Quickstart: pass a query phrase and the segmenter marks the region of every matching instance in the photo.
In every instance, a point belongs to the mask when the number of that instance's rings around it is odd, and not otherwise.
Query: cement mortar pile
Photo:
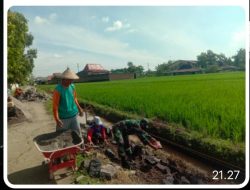
[[[72,133],[69,129],[69,131],[63,132],[54,132],[37,136],[34,140],[42,151],[53,151],[57,150],[62,149],[73,146],[76,144],[78,144],[82,141],[78,139],[77,138],[73,131]]]

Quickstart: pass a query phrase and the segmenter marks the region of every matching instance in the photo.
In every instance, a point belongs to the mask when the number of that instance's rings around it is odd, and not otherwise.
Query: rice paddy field
[[[188,130],[192,130],[197,131],[205,136],[222,139],[229,140],[233,142],[245,142],[245,72],[229,72],[227,73],[205,74],[154,77],[140,78],[132,80],[122,80],[102,82],[80,83],[75,84],[79,100],[86,100],[110,107],[118,110],[135,114],[149,118],[156,118],[171,123],[183,126]],[[44,85],[40,88],[53,90],[55,85]]]

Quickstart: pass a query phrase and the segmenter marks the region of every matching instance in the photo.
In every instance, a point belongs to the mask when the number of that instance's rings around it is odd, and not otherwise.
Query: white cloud
[[[36,59],[37,71],[46,68],[44,64],[46,61],[46,65],[52,65],[57,71],[60,67],[59,65],[63,63],[67,64],[76,63],[84,63],[91,62],[92,60],[100,64],[104,64],[104,59],[106,59],[106,65],[109,65],[109,69],[114,68],[121,67],[118,65],[124,64],[126,65],[127,61],[131,61],[137,65],[141,64],[150,63],[155,63],[156,65],[165,61],[160,57],[150,52],[143,50],[132,48],[128,43],[119,41],[118,39],[104,37],[92,31],[89,31],[81,27],[72,26],[56,25],[50,25],[50,27],[46,27],[45,24],[43,28],[39,27],[34,27],[32,33],[36,36],[38,52],[39,52],[39,43],[43,42],[42,43],[51,49],[45,50],[43,49],[47,55],[42,55],[38,53],[38,59]],[[51,54],[52,48],[55,46],[63,48],[63,51],[58,54]],[[58,58],[64,54],[64,52],[67,56],[59,60]],[[54,67],[55,63],[58,67]],[[76,56],[77,53],[81,55]],[[115,60],[117,64],[114,63],[114,59]],[[42,64],[44,66],[39,66]]]
[[[124,24],[120,21],[118,20],[112,23],[114,24],[110,27],[106,28],[106,31],[111,31],[109,32],[116,31],[122,29],[123,25]]]
[[[34,20],[35,23],[38,24],[45,24],[50,22],[46,19],[39,16],[36,16]]]
[[[49,15],[49,20],[56,20],[58,16],[57,15],[56,13],[53,13]]]
[[[63,56],[59,54],[53,54],[53,57],[58,58],[62,58]]]
[[[208,46],[204,41],[196,36],[181,30],[169,30],[166,32],[162,32],[163,34],[162,35],[150,34],[152,36],[156,39],[160,41],[162,41],[162,48],[167,50],[166,53],[167,58],[168,56],[168,60],[179,59],[196,59],[196,56],[202,52],[200,51],[205,51],[208,49],[213,48]]]
[[[35,16],[34,22],[37,24],[41,24],[39,25],[44,24],[49,24],[57,19],[57,17],[58,17],[56,13],[52,13],[48,16],[48,20],[47,18],[44,18],[40,16]]]
[[[102,17],[102,21],[106,23],[109,22],[109,17]]]
[[[58,59],[57,55],[60,56],[62,55],[56,54],[58,55],[49,52],[40,50],[39,52],[38,50],[38,55],[36,59],[34,61],[34,67],[33,72],[34,76],[44,76],[52,75],[52,73],[62,72],[68,67],[74,71],[77,72],[77,63],[83,63],[83,58],[80,56],[76,54],[71,54],[73,55],[63,57],[63,59]],[[82,69],[84,68],[79,68]]]
[[[124,25],[124,28],[130,28],[130,24],[128,23]]]
[[[229,46],[228,46],[231,51],[228,53],[232,55],[236,54],[237,51],[241,48],[245,48],[246,42],[245,43],[246,38],[245,35],[245,31],[243,30],[239,30],[235,32],[232,35],[230,42],[229,41]]]
[[[123,22],[119,20],[115,21],[112,26],[106,28],[105,31],[111,32],[116,31],[123,29],[126,33],[132,33],[138,31],[135,29],[130,27],[132,26],[128,23],[126,23],[127,21],[125,18],[124,22]]]
[[[233,33],[232,38],[232,42],[238,44],[243,44],[245,41],[245,31],[240,31]]]
[[[130,29],[126,32],[131,33],[133,33],[137,31],[136,29]]]

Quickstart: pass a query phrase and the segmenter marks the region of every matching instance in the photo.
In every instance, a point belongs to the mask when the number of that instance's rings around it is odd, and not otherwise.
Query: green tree
[[[155,67],[157,75],[158,74],[162,74],[167,72],[170,71],[177,69],[176,64],[175,66],[174,61],[170,60],[166,63],[165,62],[161,64],[160,64]]]
[[[127,68],[123,68],[121,69],[111,69],[111,73],[127,73]]]
[[[139,65],[140,66],[136,66],[136,73],[140,74],[141,75],[142,75],[144,70],[143,66]]]
[[[127,69],[128,73],[136,73],[142,75],[144,70],[143,66],[139,65],[139,66],[134,65],[133,62],[129,62],[127,63],[128,67]]]
[[[245,49],[243,49],[241,48],[237,53],[236,55],[232,57],[233,59],[233,65],[234,65],[241,68],[241,69],[245,69],[245,56],[246,52],[245,54]]]
[[[8,39],[7,37],[8,43],[7,42],[8,48],[8,83],[18,83],[23,84],[28,81],[31,75],[32,71],[34,67],[34,60],[37,56],[37,51],[38,50],[29,48],[32,44],[33,40],[33,38],[32,34],[28,33],[28,28],[27,19],[20,13],[16,12],[8,11]]]
[[[127,65],[128,65],[128,69],[127,69],[129,73],[135,73],[136,71],[136,67],[132,62],[128,62]]]
[[[211,50],[207,50],[206,54],[205,52],[203,52],[199,55],[197,57],[197,65],[202,68],[206,68],[211,65],[215,65],[218,64],[218,59],[217,54],[216,54],[212,51]]]
[[[220,53],[222,54],[217,55],[217,62],[218,66],[229,65],[233,64],[232,63],[232,62],[231,58],[227,58],[224,54]]]
[[[167,63],[163,63],[158,65],[155,67],[157,73],[160,74],[161,74],[167,71],[168,69],[168,64]]]
[[[128,68],[116,69],[111,69],[111,72],[114,73],[136,73],[142,75],[144,70],[143,66],[139,65],[140,66],[135,66],[132,62],[128,62],[128,64],[127,62]]]

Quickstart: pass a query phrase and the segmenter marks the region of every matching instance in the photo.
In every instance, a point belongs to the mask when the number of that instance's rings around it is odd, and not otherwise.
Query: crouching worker
[[[91,121],[90,126],[87,133],[87,138],[89,145],[94,146],[92,145],[100,143],[104,142],[106,144],[108,143],[107,138],[107,130],[104,126],[100,118],[101,117],[95,116],[92,122]]]
[[[129,135],[137,135],[144,145],[148,144],[149,145],[153,148],[155,149],[162,148],[161,144],[152,137],[146,132],[144,130],[149,127],[148,126],[148,121],[146,118],[139,120],[124,120],[117,123],[112,127],[112,131],[114,136],[114,138],[118,145],[118,154],[121,159],[121,163],[124,168],[126,168],[130,169],[131,167],[131,162],[129,162],[137,156],[133,154],[132,149],[129,142]]]

